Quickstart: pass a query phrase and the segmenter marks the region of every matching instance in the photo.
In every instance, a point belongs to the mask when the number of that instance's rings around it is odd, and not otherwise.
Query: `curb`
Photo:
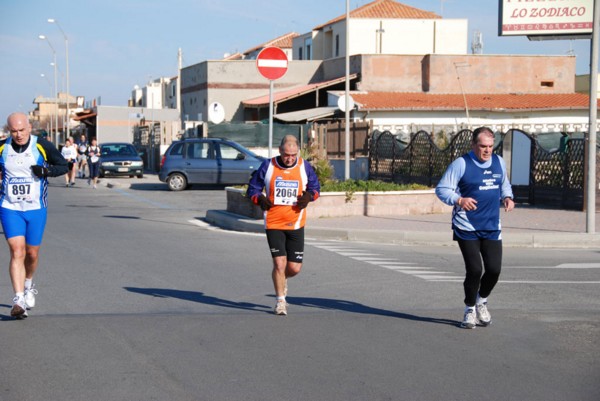
[[[308,224],[305,229],[306,236],[320,239],[383,243],[402,245],[421,245],[456,246],[456,242],[452,240],[452,232],[407,231],[367,229],[344,229],[312,227]],[[503,232],[503,246],[519,248],[600,248],[600,234],[552,232],[548,233],[511,233]],[[204,219],[207,223],[227,230],[258,233],[264,233],[264,221],[250,218],[222,210],[208,210]]]

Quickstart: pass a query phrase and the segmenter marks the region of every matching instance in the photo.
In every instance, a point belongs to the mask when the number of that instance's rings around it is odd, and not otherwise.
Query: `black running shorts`
[[[267,229],[266,234],[272,257],[281,256],[287,256],[287,260],[292,262],[299,263],[303,263],[304,243],[304,227],[296,230],[283,230]]]

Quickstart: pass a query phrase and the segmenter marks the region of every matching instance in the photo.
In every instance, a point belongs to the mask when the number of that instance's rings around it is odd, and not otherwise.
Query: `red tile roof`
[[[568,94],[465,94],[469,110],[490,110],[494,111],[511,110],[585,109],[589,108],[589,96],[584,94],[576,93]],[[371,92],[367,93],[352,93],[353,100],[360,105],[359,109],[364,111],[405,110],[461,110],[465,108],[464,97],[460,94],[439,94],[417,93],[385,92]]]
[[[350,11],[350,18],[355,18],[376,19],[380,18],[387,19],[438,19],[442,17],[432,12],[422,10],[391,0],[376,0],[363,6]],[[326,26],[346,19],[346,15],[344,14],[314,28],[314,30],[318,30]]]
[[[288,48],[292,48],[293,37],[294,38],[300,34],[293,32],[289,33],[285,34],[276,38],[272,40],[259,45],[245,51],[244,54],[248,54],[260,49],[271,46],[278,47],[283,49]]]

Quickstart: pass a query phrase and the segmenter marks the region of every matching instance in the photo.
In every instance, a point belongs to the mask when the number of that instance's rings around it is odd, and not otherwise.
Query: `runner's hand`
[[[269,210],[272,206],[272,202],[265,196],[261,194],[258,198],[258,203],[262,210],[265,211]]]
[[[296,206],[300,209],[303,209],[307,207],[310,201],[312,201],[312,195],[310,191],[304,191],[302,195],[297,198],[297,202]]]
[[[31,168],[33,174],[39,178],[46,178],[48,175],[48,169],[45,167],[37,165],[32,165]]]

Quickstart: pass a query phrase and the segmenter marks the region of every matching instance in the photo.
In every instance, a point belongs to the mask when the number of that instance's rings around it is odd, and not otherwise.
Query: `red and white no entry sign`
[[[279,47],[265,47],[258,55],[256,61],[256,65],[259,72],[262,76],[270,80],[276,80],[284,76],[288,68],[288,59],[286,54]]]

